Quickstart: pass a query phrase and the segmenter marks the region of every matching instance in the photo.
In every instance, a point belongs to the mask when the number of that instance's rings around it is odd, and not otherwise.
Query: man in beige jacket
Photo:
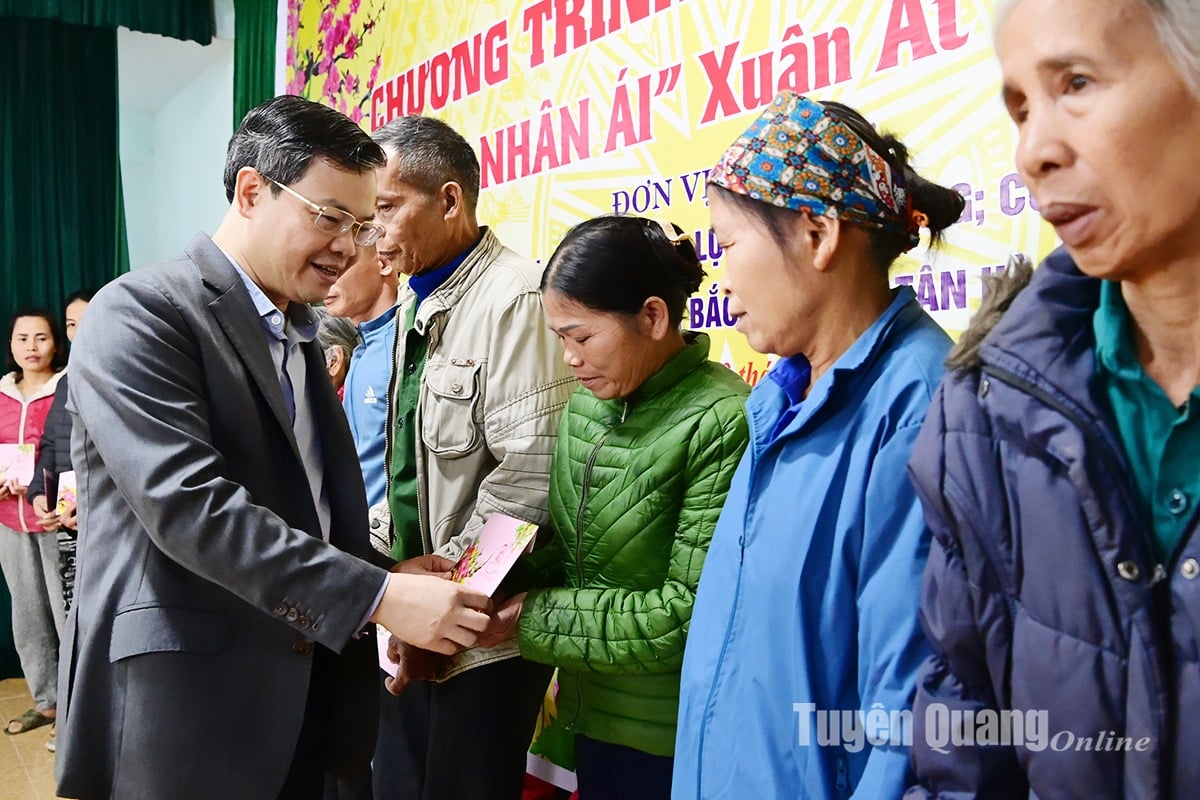
[[[388,155],[387,165],[379,170],[376,218],[388,231],[378,244],[379,257],[409,279],[399,293],[392,379],[388,394],[387,503],[390,525],[376,512],[372,534],[376,547],[399,559],[432,552],[455,559],[473,542],[487,517],[498,512],[539,524],[546,523],[550,460],[559,417],[576,385],[543,314],[538,289],[542,268],[502,246],[492,231],[479,226],[475,214],[480,178],[478,158],[462,136],[438,120],[412,115],[394,120],[372,134]],[[419,798],[426,800],[515,800],[520,797],[527,749],[551,670],[522,660],[512,643],[489,649],[472,649],[432,666],[409,666],[407,686],[388,682],[399,697],[385,696],[374,767],[375,796],[380,800]]]

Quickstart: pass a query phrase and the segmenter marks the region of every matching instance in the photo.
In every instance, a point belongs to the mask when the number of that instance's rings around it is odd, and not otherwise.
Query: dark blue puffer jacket
[[[1200,549],[1196,507],[1182,542],[1168,563],[1156,564],[1114,421],[1096,377],[1092,315],[1098,304],[1100,283],[1081,274],[1061,249],[1048,258],[979,348],[977,367],[946,374],[915,448],[909,467],[935,539],[924,577],[921,619],[936,653],[921,671],[915,704],[914,767],[922,785],[906,798],[1070,798],[1146,800],[1200,796]],[[1033,725],[990,746],[953,743],[954,711],[978,712],[982,709],[1036,711],[1006,720]]]
[[[44,470],[58,475],[72,470],[71,447],[72,419],[66,409],[68,390],[68,374],[65,370],[61,375],[45,422],[45,426],[39,443],[38,456],[33,478],[28,487],[27,498],[31,503],[35,497],[45,494]]]

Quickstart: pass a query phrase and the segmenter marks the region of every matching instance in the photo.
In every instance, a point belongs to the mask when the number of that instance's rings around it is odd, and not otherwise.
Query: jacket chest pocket
[[[456,358],[427,363],[422,377],[421,398],[421,436],[425,447],[438,456],[449,458],[461,457],[477,449],[483,441],[482,428],[482,411],[483,391],[481,377],[482,364],[479,359]]]

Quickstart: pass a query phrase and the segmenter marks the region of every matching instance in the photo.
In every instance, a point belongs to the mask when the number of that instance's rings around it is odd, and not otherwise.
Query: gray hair
[[[347,364],[359,342],[358,331],[352,322],[346,318],[333,316],[323,307],[313,307],[314,312],[318,315],[319,323],[316,339],[322,353],[328,355],[330,349],[336,347],[343,350]]]
[[[1160,42],[1182,78],[1194,94],[1200,99],[1200,3],[1195,0],[1126,0],[1143,6],[1151,15],[1153,24]],[[1006,17],[1020,0],[999,0],[994,11],[994,30],[997,34]]]
[[[446,183],[453,181],[461,187],[467,209],[473,213],[477,204],[480,188],[480,166],[476,154],[464,137],[443,121],[419,115],[408,115],[394,119],[371,134],[372,139],[390,154],[398,155],[400,177],[430,195]]]

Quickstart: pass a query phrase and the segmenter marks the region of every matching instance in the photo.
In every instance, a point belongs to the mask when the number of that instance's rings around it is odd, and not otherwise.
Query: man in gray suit
[[[375,167],[385,162],[382,151],[343,114],[296,97],[279,97],[249,112],[230,143],[224,177],[230,208],[212,239],[198,234],[181,257],[125,275],[96,294],[73,357],[69,408],[74,416],[73,453],[80,498],[76,602],[63,644],[59,712],[59,793],[72,798],[246,798],[319,798],[327,773],[352,774],[369,760],[375,732],[378,671],[368,622],[381,622],[402,640],[448,654],[473,644],[487,622],[487,598],[439,576],[450,562],[428,556],[387,570],[370,562],[363,482],[348,428],[313,337],[317,322],[306,304],[321,299],[360,248],[374,243]]]

